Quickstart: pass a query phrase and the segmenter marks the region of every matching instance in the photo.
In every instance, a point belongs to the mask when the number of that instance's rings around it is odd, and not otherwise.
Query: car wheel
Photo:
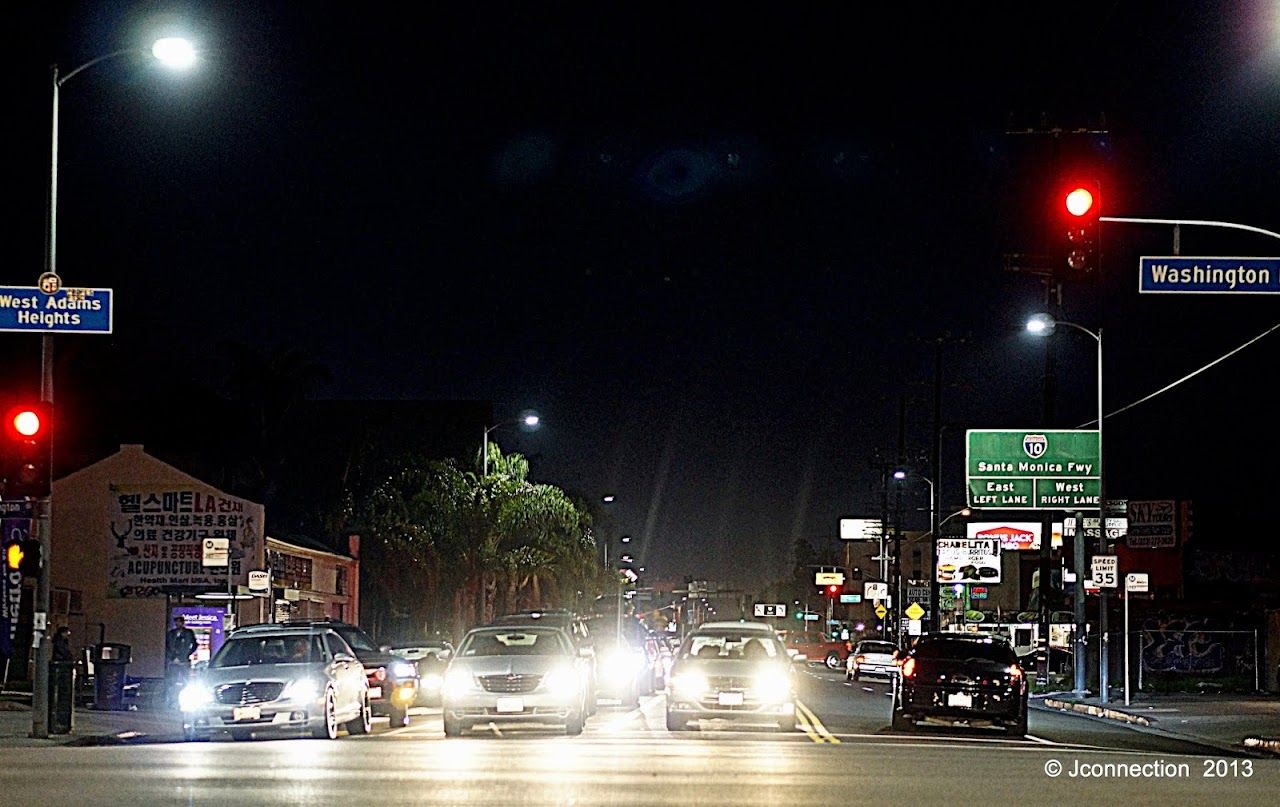
[[[891,714],[891,727],[893,731],[909,732],[915,730],[915,724],[911,717],[906,713],[899,709],[895,706]]]
[[[335,700],[332,691],[328,691],[325,696],[323,717],[321,723],[312,729],[312,736],[317,739],[325,739],[332,740],[338,737],[338,725]]]
[[[797,727],[797,720],[795,715],[793,712],[792,714],[783,716],[778,719],[778,729],[783,732],[794,732]]]
[[[443,730],[446,737],[459,737],[462,732],[462,726],[460,721],[456,718],[451,717],[447,712],[443,716]]]
[[[1022,737],[1026,735],[1028,731],[1028,715],[1025,705],[1021,710],[1017,718],[1009,723],[1006,723],[1005,727],[1008,733],[1017,736]]]
[[[666,714],[666,727],[669,732],[677,732],[687,730],[688,726],[687,720],[668,711]]]
[[[862,678],[860,673],[856,672],[852,674],[852,679],[856,682],[861,682]]]
[[[360,711],[358,715],[346,724],[347,730],[350,735],[361,735],[368,734],[371,728],[371,715],[367,697],[362,697]]]
[[[389,720],[391,728],[397,728],[409,725],[409,719],[407,709],[393,706],[389,710]]]
[[[836,651],[831,651],[826,655],[825,662],[827,668],[834,670],[839,669],[843,663],[839,655]]]
[[[186,726],[183,731],[183,735],[184,741],[188,742],[199,741],[205,739],[203,735],[197,731],[194,727]]]
[[[575,736],[579,735],[583,732],[584,724],[584,716],[582,710],[570,710],[565,726],[565,734],[569,736]]]

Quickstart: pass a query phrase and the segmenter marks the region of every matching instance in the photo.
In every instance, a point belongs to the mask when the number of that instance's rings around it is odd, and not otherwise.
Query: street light
[[[124,48],[99,56],[80,65],[63,75],[56,64],[51,68],[51,128],[49,190],[46,215],[45,275],[57,277],[57,214],[60,92],[62,85],[80,73],[100,63],[120,56],[147,53],[139,48]],[[32,643],[35,653],[32,701],[32,737],[48,738],[48,680],[51,657],[51,643],[44,641],[45,628],[37,621]],[[37,581],[34,609],[37,614],[48,614],[50,609],[50,583],[52,576],[51,529],[52,493],[37,500],[36,523],[46,571]],[[175,67],[189,67],[196,61],[195,47],[185,39],[171,37],[155,41],[150,54],[165,64]],[[52,406],[54,399],[54,346],[52,333],[43,333],[41,343],[41,400]]]
[[[924,475],[905,469],[896,469],[893,474],[894,478],[898,480],[905,480],[909,475],[927,482],[929,490],[930,534],[931,561],[930,568],[935,571],[937,567],[937,534],[938,530],[935,488],[933,481]],[[939,595],[935,572],[929,586],[930,595],[929,600],[929,617],[931,630],[937,631],[940,627],[939,610]],[[900,574],[900,558],[899,560],[899,578]]]
[[[540,417],[535,412],[527,411],[519,417],[484,428],[482,447],[482,477],[488,477],[488,454],[489,434],[496,429],[509,425],[521,424],[529,430],[537,429],[540,424]]]
[[[1098,505],[1099,547],[1105,552],[1106,540],[1105,485],[1103,471],[1103,333],[1101,327],[1095,332],[1077,324],[1056,319],[1049,314],[1041,313],[1030,318],[1026,324],[1027,330],[1034,334],[1048,336],[1060,325],[1072,328],[1091,336],[1097,342],[1097,412],[1099,499]],[[1084,576],[1085,559],[1084,546],[1085,537],[1083,516],[1079,518],[1072,561],[1076,576],[1074,600],[1075,643],[1073,657],[1073,688],[1078,695],[1085,692],[1086,639],[1085,635]],[[1099,625],[1100,639],[1100,678],[1099,695],[1102,703],[1107,703],[1109,698],[1109,663],[1107,649],[1107,598],[1105,590],[1101,588]]]

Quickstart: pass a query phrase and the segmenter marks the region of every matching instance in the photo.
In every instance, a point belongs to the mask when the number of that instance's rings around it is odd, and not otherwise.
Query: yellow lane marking
[[[840,740],[832,735],[821,722],[813,711],[797,699],[796,704],[797,714],[806,725],[804,731],[816,742],[825,742],[833,744],[840,744]]]

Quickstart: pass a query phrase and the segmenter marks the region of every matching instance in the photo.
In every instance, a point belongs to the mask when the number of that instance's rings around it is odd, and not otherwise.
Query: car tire
[[[836,670],[843,666],[843,661],[836,651],[830,651],[825,658],[825,664],[828,669]]]
[[[906,713],[895,707],[891,714],[891,727],[894,732],[910,732],[915,730],[915,724],[912,718]]]
[[[669,732],[676,732],[688,730],[688,722],[686,718],[680,717],[669,711],[666,714],[666,727]]]
[[[335,699],[332,691],[328,691],[325,696],[324,703],[324,710],[321,723],[312,729],[312,736],[317,739],[335,740],[338,735],[338,725]]]
[[[1026,707],[1024,706],[1015,720],[1005,724],[1005,727],[1008,733],[1020,737],[1025,737],[1028,731],[1028,715]]]
[[[184,727],[183,736],[184,741],[189,742],[201,741],[207,738],[199,732],[193,727]]]
[[[456,718],[452,717],[446,712],[443,716],[442,720],[444,733],[446,737],[460,737],[463,729],[461,721]]]
[[[783,716],[778,719],[777,726],[780,731],[789,733],[795,731],[797,727],[797,720],[795,715],[793,712],[792,714]]]
[[[393,706],[388,711],[390,726],[392,728],[399,728],[409,725],[409,718],[407,709]]]
[[[583,732],[584,726],[584,713],[580,710],[571,710],[567,718],[565,726],[565,734],[569,736],[578,736]]]
[[[369,733],[371,729],[371,714],[367,696],[362,697],[360,711],[358,715],[346,724],[347,731],[351,735],[364,735]]]
[[[861,682],[861,674],[856,672],[851,675],[853,681],[857,682]]]

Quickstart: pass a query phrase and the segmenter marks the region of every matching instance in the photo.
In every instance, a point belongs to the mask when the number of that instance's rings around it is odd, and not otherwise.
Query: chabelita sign
[[[1095,430],[1042,431],[1021,430],[968,430],[967,435],[966,458],[966,478],[969,507],[993,509],[1085,509],[1098,508],[1101,494],[1099,433]]]

